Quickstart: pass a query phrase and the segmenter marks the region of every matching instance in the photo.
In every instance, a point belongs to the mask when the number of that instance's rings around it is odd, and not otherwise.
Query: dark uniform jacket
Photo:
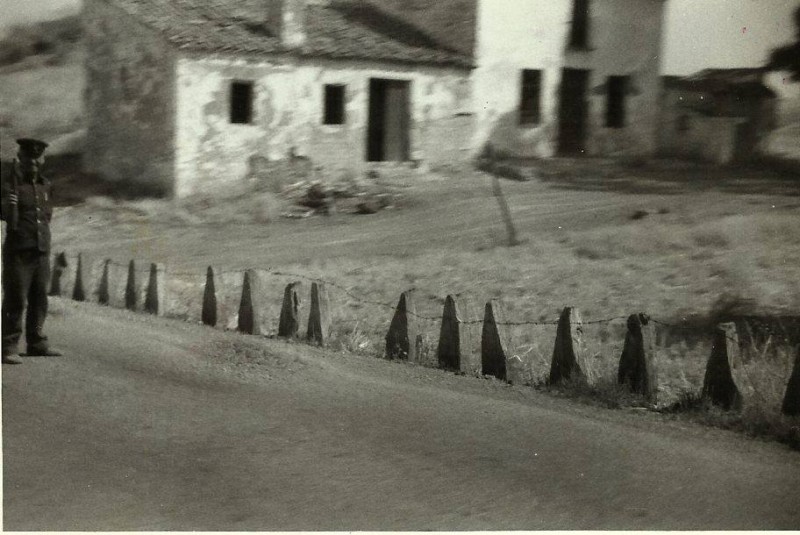
[[[3,168],[2,182],[0,186],[0,198],[2,202],[0,208],[0,218],[7,222],[6,229],[6,237],[3,247],[5,251],[26,250],[38,250],[43,253],[50,252],[51,235],[49,226],[52,216],[52,184],[42,173],[37,173],[35,179],[25,178],[17,165],[11,164]],[[11,221],[13,211],[8,201],[8,197],[14,190],[14,178],[16,174],[16,192],[18,196],[18,219],[14,230]]]

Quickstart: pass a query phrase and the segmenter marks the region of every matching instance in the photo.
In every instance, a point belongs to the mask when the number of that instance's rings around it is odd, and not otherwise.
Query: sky
[[[771,49],[793,40],[795,35],[792,13],[800,4],[800,0],[669,0],[666,16],[666,35],[662,68],[663,74],[687,74],[708,67],[742,67],[759,66],[765,61]]]
[[[794,31],[791,12],[800,5],[800,0],[668,0],[665,21],[665,34],[662,67],[662,74],[687,74],[708,67],[752,67],[762,65],[772,48],[794,40]],[[77,11],[81,0],[0,0],[0,26],[51,17],[55,14],[64,14]]]

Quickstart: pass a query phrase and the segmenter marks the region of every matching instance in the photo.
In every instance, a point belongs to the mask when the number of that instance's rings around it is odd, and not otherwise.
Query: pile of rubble
[[[315,180],[302,180],[284,187],[281,193],[282,197],[291,203],[291,208],[282,213],[282,217],[297,218],[307,217],[315,214],[330,215],[338,212],[358,214],[374,214],[382,210],[393,208],[399,199],[401,194],[388,191],[386,187],[354,181],[327,182],[317,179]]]

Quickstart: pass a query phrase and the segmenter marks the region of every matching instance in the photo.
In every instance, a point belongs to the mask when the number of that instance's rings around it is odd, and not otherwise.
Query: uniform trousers
[[[48,307],[48,298],[47,294],[50,277],[50,263],[49,254],[35,249],[11,250],[4,247],[2,254],[3,273],[2,326],[2,350],[4,355],[16,353],[23,330],[23,313],[25,313],[25,334],[28,348],[46,346],[46,338],[43,333],[43,329]]]

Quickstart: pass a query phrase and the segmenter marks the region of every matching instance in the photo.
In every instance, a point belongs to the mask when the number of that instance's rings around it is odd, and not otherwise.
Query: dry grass
[[[422,340],[421,363],[434,366],[444,295],[456,294],[472,303],[472,319],[480,319],[486,300],[500,298],[509,320],[549,324],[508,327],[509,379],[515,384],[525,384],[609,408],[646,406],[645,402],[616,385],[616,371],[625,335],[624,319],[584,326],[585,351],[590,358],[589,383],[546,387],[556,328],[553,324],[563,306],[577,306],[585,320],[619,318],[640,311],[666,322],[695,327],[692,331],[658,327],[656,355],[659,372],[659,408],[680,412],[677,417],[797,444],[797,421],[779,416],[779,406],[788,380],[791,357],[790,348],[774,338],[769,347],[751,347],[744,360],[746,406],[742,414],[722,412],[699,401],[706,362],[711,352],[710,327],[726,314],[796,314],[800,307],[800,233],[794,213],[782,211],[756,211],[747,215],[692,216],[677,211],[636,221],[616,219],[582,229],[547,233],[516,248],[493,246],[465,249],[457,236],[449,246],[405,255],[358,255],[358,244],[345,255],[276,264],[268,260],[279,250],[272,224],[263,227],[261,238],[250,238],[244,224],[223,243],[206,239],[207,256],[189,263],[181,254],[186,245],[171,251],[171,258],[155,258],[146,243],[160,243],[171,232],[185,240],[212,230],[213,226],[188,223],[176,229],[156,222],[163,207],[145,201],[108,205],[96,199],[90,213],[111,212],[140,220],[133,228],[140,234],[130,250],[141,260],[163,260],[174,267],[170,281],[174,304],[171,315],[198,322],[207,263],[233,271],[216,282],[227,313],[221,325],[235,329],[234,316],[241,290],[241,267],[274,268],[263,272],[264,332],[275,333],[285,284],[303,279],[301,313],[304,322],[308,314],[309,278],[331,281],[332,348],[368,356],[382,357],[386,332],[401,291],[415,288],[417,313]],[[318,240],[332,228],[347,237],[351,223],[342,216],[294,223],[304,232],[294,240]],[[371,217],[368,221],[378,227],[389,218],[420,216],[419,208],[411,204],[404,213]],[[59,228],[59,233],[74,232],[73,243],[89,244],[85,226]],[[107,249],[122,222],[110,227],[101,222],[106,245],[92,241],[94,246]],[[237,244],[235,260],[223,252],[232,243]],[[71,207],[76,222],[86,206]],[[473,340],[479,340],[480,325],[474,327]]]
[[[371,356],[382,356],[384,336],[401,290],[415,288],[417,313],[428,318],[418,320],[423,340],[422,362],[435,366],[435,350],[444,295],[451,293],[471,300],[473,319],[481,318],[483,302],[499,297],[510,321],[555,322],[562,305],[578,306],[586,320],[622,317],[641,310],[663,321],[695,325],[694,333],[659,327],[657,351],[660,406],[673,405],[700,392],[710,347],[710,327],[722,310],[753,314],[797,310],[800,296],[794,283],[797,263],[787,265],[786,258],[797,258],[800,240],[792,218],[769,216],[730,217],[699,230],[691,225],[643,225],[570,234],[565,240],[478,252],[444,251],[403,258],[321,259],[306,263],[281,266],[280,272],[337,283],[330,288],[333,322],[332,347]],[[622,395],[615,384],[616,370],[625,335],[625,319],[616,319],[607,323],[584,326],[585,350],[590,357],[589,386],[577,391],[578,397],[592,396],[611,406],[642,403],[634,397]],[[516,384],[542,385],[546,382],[555,336],[555,325],[509,326],[509,378]],[[749,350],[744,369],[751,377],[747,418],[754,414],[775,414],[788,379],[790,360],[787,349],[781,354],[781,342],[771,341],[777,352],[756,348]],[[265,273],[267,331],[276,332],[283,286],[298,277]],[[202,289],[203,273],[198,271],[192,300],[185,296],[181,302],[196,302]],[[580,252],[583,247],[598,250],[598,258],[586,259]],[[693,259],[703,252],[709,256],[700,264]],[[301,303],[301,315],[307,315],[307,300]],[[227,293],[236,298],[235,289]]]
[[[740,365],[735,368],[733,375],[743,397],[743,407],[741,411],[726,411],[712,405],[700,396],[700,389],[696,387],[684,390],[676,402],[663,408],[662,412],[673,416],[717,427],[739,431],[754,437],[772,438],[784,443],[795,449],[800,449],[800,418],[780,414],[789,378],[800,348],[796,341],[776,340],[771,337],[765,342],[743,341]],[[741,326],[746,332],[748,328],[746,324]]]

